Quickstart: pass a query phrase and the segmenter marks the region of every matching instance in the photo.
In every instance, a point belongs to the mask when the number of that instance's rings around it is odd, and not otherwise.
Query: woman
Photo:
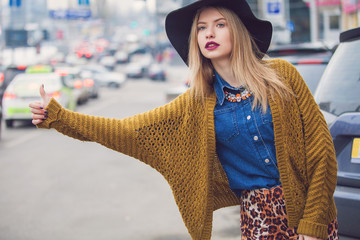
[[[262,60],[271,41],[272,27],[270,23],[255,18],[245,0],[201,0],[170,13],[166,20],[166,31],[171,42],[184,61],[189,64],[191,75],[191,88],[172,102],[151,111],[120,120],[89,116],[68,111],[47,96],[42,85],[40,91],[43,101],[30,103],[34,124],[41,128],[54,128],[61,133],[80,140],[97,142],[107,147],[134,157],[153,167],[163,175],[170,185],[184,222],[193,239],[210,239],[211,235],[213,211],[226,206],[241,205],[241,230],[243,239],[337,239],[336,209],[333,198],[337,167],[332,140],[323,117],[302,78],[293,66],[282,60]]]

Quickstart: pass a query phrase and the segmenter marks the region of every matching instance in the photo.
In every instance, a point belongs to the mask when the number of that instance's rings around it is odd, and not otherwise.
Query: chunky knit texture
[[[171,187],[176,202],[185,224],[192,238],[196,240],[206,240],[211,238],[213,211],[220,208],[239,204],[239,200],[229,187],[226,175],[216,155],[215,133],[213,112],[216,102],[215,92],[203,102],[188,91],[170,103],[150,111],[120,120],[84,115],[64,109],[52,98],[47,108],[49,118],[37,127],[44,128],[54,128],[61,133],[80,140],[97,142],[109,148],[134,157],[151,166],[163,175]],[[277,158],[281,181],[284,191],[290,227],[298,225],[298,233],[323,238],[327,236],[327,226],[336,216],[336,209],[333,198],[333,194],[336,184],[336,176],[337,166],[333,144],[325,121],[309,90],[299,74],[293,66],[285,61],[278,59],[270,62],[279,75],[283,77],[284,81],[294,92],[292,99],[283,104],[278,96],[269,99],[273,119]]]

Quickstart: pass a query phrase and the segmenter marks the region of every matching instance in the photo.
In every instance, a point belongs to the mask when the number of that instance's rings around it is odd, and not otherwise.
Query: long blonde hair
[[[256,44],[250,35],[247,29],[235,13],[228,9],[221,7],[214,7],[223,15],[226,20],[230,30],[231,40],[233,44],[233,48],[230,57],[230,63],[232,70],[232,74],[249,88],[254,94],[254,101],[253,108],[261,104],[263,111],[266,111],[268,102],[269,95],[272,96],[276,92],[284,99],[288,97],[291,93],[287,86],[279,78],[274,69],[272,69],[268,62],[260,59],[261,53]],[[194,19],[189,40],[189,69],[190,85],[192,90],[198,96],[205,98],[213,91],[214,71],[211,61],[202,55],[199,48],[197,38],[197,23],[201,12],[204,8],[199,10]]]

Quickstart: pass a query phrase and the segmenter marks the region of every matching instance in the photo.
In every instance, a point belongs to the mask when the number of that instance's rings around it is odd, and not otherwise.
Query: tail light
[[[92,57],[92,54],[91,53],[87,53],[86,52],[85,57],[88,58]]]
[[[55,99],[59,99],[61,96],[61,95],[60,91],[55,91],[51,93],[49,93],[49,96],[55,98]]]
[[[105,50],[101,47],[97,47],[97,52],[100,53],[104,51]]]
[[[84,80],[84,86],[87,87],[92,87],[94,84],[94,80],[89,78],[85,79]]]
[[[21,65],[20,65],[16,68],[19,70],[24,70],[28,67]]]
[[[59,74],[58,75],[63,77],[68,76],[68,73],[64,70],[55,70],[55,73]]]
[[[81,80],[76,80],[73,85],[74,85],[74,88],[78,89],[82,88],[83,85]]]
[[[3,96],[4,101],[5,100],[16,99],[17,97],[18,96],[14,93],[7,91],[6,90]]]

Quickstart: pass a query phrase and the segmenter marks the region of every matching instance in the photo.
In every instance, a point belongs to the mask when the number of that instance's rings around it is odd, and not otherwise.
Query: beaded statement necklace
[[[252,95],[252,92],[247,89],[243,87],[241,87],[238,93],[235,94],[227,91],[228,90],[224,90],[225,92],[225,99],[230,102],[240,102],[248,98]]]

